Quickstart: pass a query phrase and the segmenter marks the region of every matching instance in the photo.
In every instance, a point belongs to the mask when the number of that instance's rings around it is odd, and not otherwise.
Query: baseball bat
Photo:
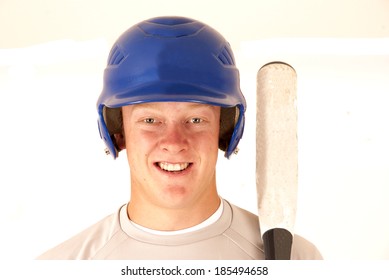
[[[258,72],[257,78],[256,137],[256,183],[258,199],[258,213],[261,235],[264,246],[265,259],[272,260],[285,260],[290,259],[293,239],[296,211],[298,184],[298,153],[297,130],[297,76],[294,68],[283,62],[272,62],[264,65]]]

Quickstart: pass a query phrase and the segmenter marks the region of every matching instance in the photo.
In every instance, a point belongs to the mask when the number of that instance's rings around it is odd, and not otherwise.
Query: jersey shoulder
[[[233,204],[229,203],[232,211],[232,215],[231,224],[224,234],[227,237],[240,246],[242,250],[246,252],[252,259],[264,259],[264,251],[262,242],[260,237],[259,224],[258,217],[252,213]]]
[[[250,212],[230,203],[232,210],[232,214],[233,216],[229,234],[240,241],[240,244],[247,244],[246,248],[257,248],[257,252],[253,251],[251,253],[255,255],[256,259],[264,259],[264,247],[261,236],[258,216]],[[291,260],[321,260],[323,258],[320,252],[314,244],[301,236],[297,234],[294,234],[291,255]]]
[[[118,212],[110,215],[74,236],[37,257],[37,260],[47,260],[49,259],[60,260],[91,259],[111,240],[115,238],[120,238],[121,233]]]
[[[299,235],[295,234],[293,238],[291,257],[292,260],[322,260],[323,258],[322,254],[320,252],[316,246],[311,242],[303,237]]]

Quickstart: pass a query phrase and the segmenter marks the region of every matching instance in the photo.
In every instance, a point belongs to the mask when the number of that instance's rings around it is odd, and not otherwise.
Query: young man
[[[238,70],[235,65],[233,54],[228,43],[219,33],[207,25],[192,19],[179,17],[161,17],[144,21],[127,30],[115,43],[110,53],[104,79],[104,88],[97,103],[100,135],[106,144],[108,153],[116,158],[121,150],[126,150],[131,176],[131,200],[115,213],[42,255],[39,259],[265,259],[257,216],[235,206],[218,196],[215,171],[219,147],[227,158],[234,152],[243,133],[246,102],[240,90]],[[315,246],[299,236],[294,236],[292,259],[321,259],[320,255]]]

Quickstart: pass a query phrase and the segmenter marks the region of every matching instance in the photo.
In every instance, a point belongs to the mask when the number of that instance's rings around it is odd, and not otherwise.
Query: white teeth
[[[161,169],[172,172],[175,171],[181,171],[186,169],[189,165],[189,163],[178,163],[174,164],[163,162],[159,162],[158,164]]]

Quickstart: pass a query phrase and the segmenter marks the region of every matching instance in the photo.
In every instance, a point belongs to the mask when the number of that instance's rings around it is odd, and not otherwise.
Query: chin
[[[187,187],[177,186],[170,186],[165,188],[164,188],[163,192],[159,198],[161,198],[161,204],[162,204],[167,208],[181,208],[186,207],[191,203],[189,202],[193,199],[191,190],[190,192]]]

